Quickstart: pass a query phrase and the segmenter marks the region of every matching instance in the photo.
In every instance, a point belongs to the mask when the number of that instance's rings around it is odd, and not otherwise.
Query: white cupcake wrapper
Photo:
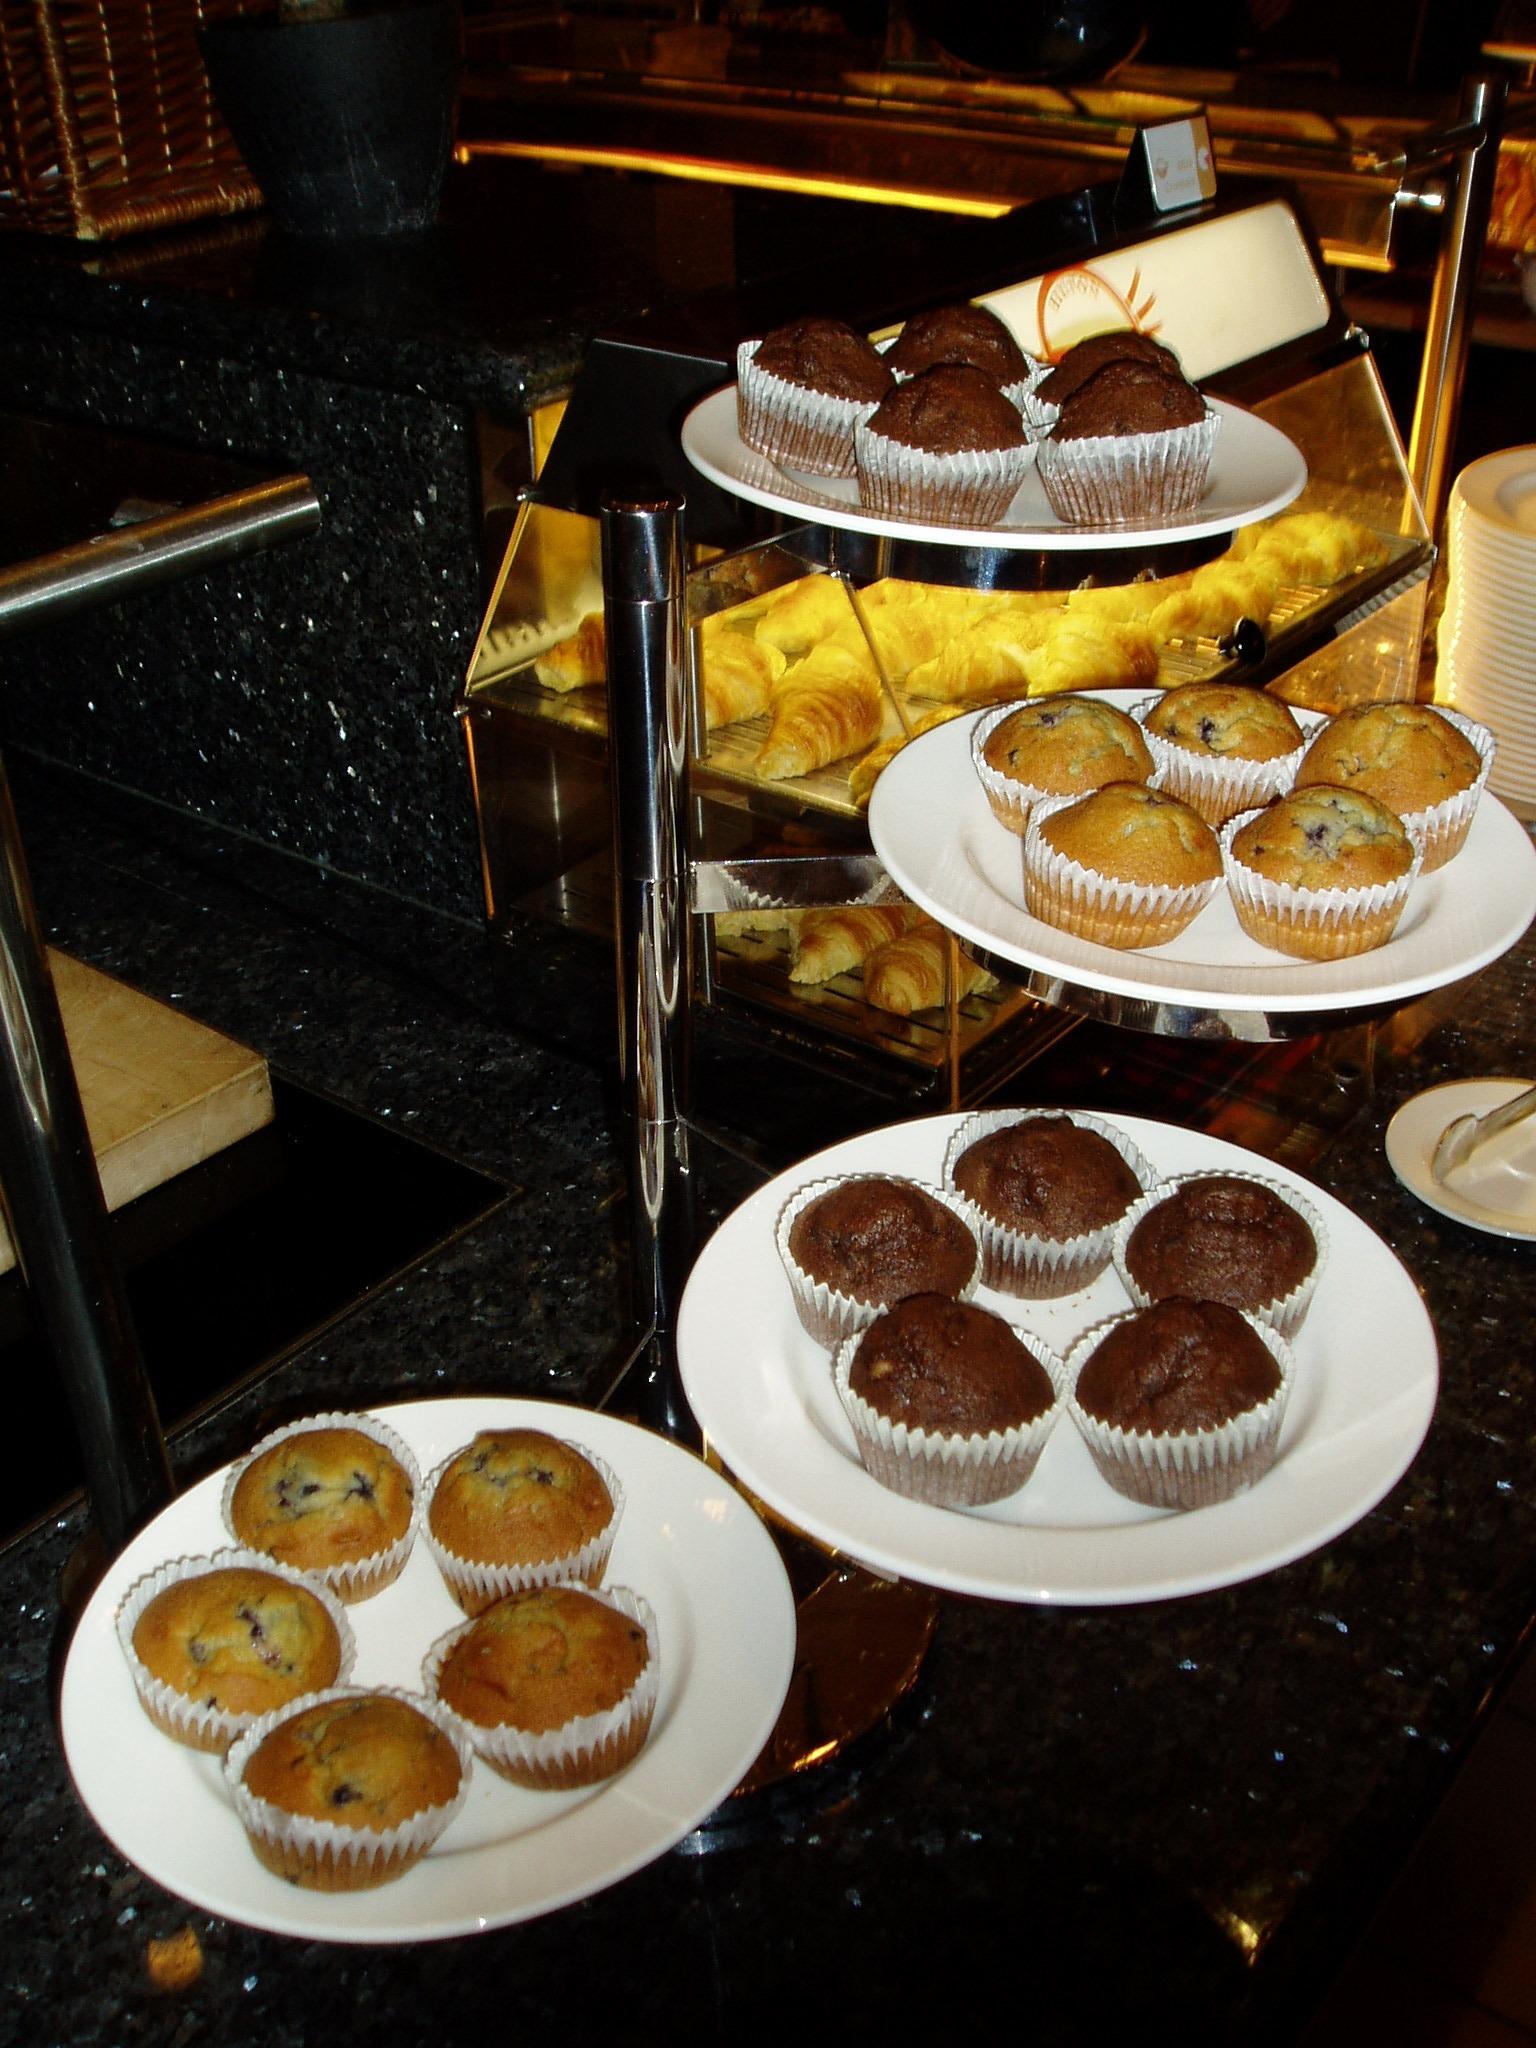
[[[892,1422],[852,1390],[849,1381],[855,1354],[865,1332],[857,1332],[840,1344],[833,1363],[835,1386],[853,1431],[861,1463],[873,1478],[893,1492],[930,1505],[949,1508],[975,1507],[1012,1495],[1028,1481],[1061,1414],[1065,1382],[1063,1362],[1042,1338],[1018,1326],[1008,1326],[1048,1373],[1055,1397],[1050,1408],[1030,1423],[1003,1431],[967,1435],[949,1434]]]
[[[864,1301],[811,1278],[789,1251],[789,1235],[795,1221],[812,1200],[849,1180],[879,1178],[918,1188],[955,1214],[968,1230],[977,1248],[972,1278],[954,1298],[969,1302],[980,1283],[982,1261],[978,1217],[972,1205],[951,1189],[905,1176],[864,1174],[825,1177],[807,1184],[788,1198],[777,1220],[775,1240],[789,1282],[797,1314],[807,1333],[833,1352],[846,1338],[866,1328],[889,1303]]]
[[[896,441],[861,422],[855,429],[854,442],[861,508],[875,516],[971,527],[994,525],[1004,517],[1035,459],[1035,445],[1028,440],[1014,447],[988,451],[939,454]]]
[[[1043,922],[1093,942],[1128,949],[1163,944],[1185,929],[1223,887],[1223,875],[1182,887],[1120,881],[1099,874],[1052,849],[1040,828],[1053,813],[1078,800],[1077,796],[1046,799],[1033,805],[1023,847],[1024,889],[1027,910]]]
[[[391,1427],[366,1412],[323,1412],[277,1428],[261,1439],[227,1474],[221,1497],[221,1518],[235,1543],[243,1540],[233,1523],[232,1506],[237,1485],[250,1465],[272,1447],[293,1437],[323,1429],[354,1429],[389,1451],[408,1475],[412,1497],[412,1513],[406,1529],[395,1542],[374,1553],[341,1564],[305,1569],[328,1585],[344,1602],[356,1603],[390,1586],[404,1568],[415,1540],[420,1511],[421,1477],[418,1461],[408,1445]]]
[[[486,1726],[468,1720],[438,1698],[441,1670],[453,1647],[477,1625],[475,1620],[466,1621],[439,1638],[429,1649],[422,1667],[423,1688],[479,1755],[500,1775],[535,1789],[560,1789],[567,1785],[595,1782],[620,1770],[645,1743],[661,1690],[660,1644],[655,1616],[647,1600],[627,1587],[613,1587],[599,1591],[591,1589],[593,1598],[644,1627],[648,1661],[630,1691],[609,1710],[573,1718],[558,1728],[536,1735],[508,1725]]]
[[[323,1867],[328,1863],[343,1874],[339,1882],[318,1889],[359,1890],[396,1879],[429,1852],[461,1811],[469,1792],[474,1751],[451,1715],[437,1702],[394,1686],[339,1685],[305,1695],[252,1723],[232,1746],[223,1764],[226,1785],[247,1835],[296,1867],[312,1857]],[[451,1801],[425,1808],[392,1828],[357,1827],[295,1815],[248,1790],[243,1782],[246,1765],[268,1735],[300,1712],[337,1701],[383,1696],[405,1702],[438,1728],[452,1744],[460,1764],[460,1787]]]
[[[1288,792],[1310,739],[1307,734],[1286,754],[1263,760],[1200,753],[1181,745],[1147,727],[1147,716],[1163,698],[1155,695],[1133,706],[1130,714],[1141,727],[1158,767],[1158,786],[1192,806],[1215,829],[1236,814],[1262,808],[1274,798]]]
[[[1415,849],[1411,867],[1393,881],[1360,888],[1314,889],[1272,880],[1245,865],[1233,851],[1233,839],[1258,811],[1235,815],[1221,828],[1219,838],[1227,887],[1240,925],[1256,943],[1300,957],[1339,959],[1374,949],[1389,940],[1423,866],[1422,842],[1412,825],[1404,820]]]
[[[342,1602],[317,1576],[300,1572],[258,1551],[239,1546],[200,1556],[173,1558],[134,1582],[126,1592],[115,1617],[118,1640],[141,1701],[149,1715],[171,1738],[201,1750],[221,1755],[260,1715],[222,1711],[190,1697],[158,1678],[145,1666],[134,1648],[133,1635],[137,1622],[152,1600],[176,1582],[227,1569],[250,1569],[279,1577],[313,1594],[329,1615],[338,1633],[339,1648],[338,1683],[346,1682],[356,1658],[356,1642]]]
[[[1164,1434],[1128,1431],[1105,1423],[1085,1412],[1076,1396],[1077,1382],[1090,1356],[1112,1327],[1139,1311],[1130,1310],[1093,1326],[1076,1341],[1065,1363],[1067,1407],[1101,1475],[1118,1492],[1149,1506],[1181,1511],[1214,1505],[1248,1489],[1270,1469],[1277,1451],[1280,1430],[1295,1375],[1295,1360],[1286,1339],[1277,1331],[1252,1315],[1243,1316],[1268,1348],[1281,1374],[1280,1387],[1269,1400],[1215,1429]]]
[[[738,429],[743,443],[777,463],[813,474],[849,478],[855,476],[854,433],[856,424],[873,413],[880,400],[852,400],[811,391],[757,367],[752,358],[761,341],[755,338],[737,346],[737,393]]]
[[[443,1474],[467,1446],[459,1445],[433,1468],[424,1483],[419,1521],[421,1538],[434,1559],[454,1599],[472,1616],[508,1594],[540,1585],[576,1581],[595,1589],[603,1577],[623,1512],[624,1490],[618,1475],[596,1452],[572,1439],[558,1439],[585,1458],[599,1474],[613,1502],[613,1511],[607,1526],[579,1550],[550,1559],[520,1564],[486,1564],[462,1557],[436,1535],[429,1522],[430,1503]]]
[[[981,1205],[971,1200],[983,1252],[982,1282],[991,1289],[1029,1299],[1054,1299],[1087,1287],[1109,1266],[1118,1220],[1068,1238],[1050,1238],[1013,1229],[993,1219]],[[1075,1125],[1105,1138],[1125,1161],[1145,1193],[1158,1184],[1158,1173],[1121,1129],[1087,1112],[1052,1109],[987,1111],[971,1114],[952,1132],[946,1150],[943,1173],[945,1187],[954,1188],[956,1162],[976,1142],[995,1131],[1040,1118],[1065,1116]]]
[[[1126,1292],[1139,1307],[1149,1306],[1154,1298],[1134,1280],[1126,1263],[1126,1250],[1131,1234],[1144,1216],[1187,1185],[1217,1177],[1247,1181],[1268,1191],[1299,1215],[1311,1231],[1316,1247],[1316,1258],[1311,1273],[1288,1293],[1245,1311],[1290,1340],[1299,1329],[1310,1306],[1329,1254],[1328,1233],[1320,1210],[1295,1189],[1257,1174],[1227,1169],[1217,1169],[1170,1176],[1132,1205],[1115,1230],[1111,1258]]]
[[[1208,408],[1205,419],[1183,427],[1142,434],[1063,440],[1048,432],[1038,442],[1041,481],[1053,510],[1067,524],[1119,525],[1160,524],[1194,510],[1208,488],[1210,466],[1221,418]]]
[[[1049,801],[1070,801],[1087,791],[1062,792],[1000,773],[985,757],[985,746],[999,726],[1031,699],[1019,698],[1000,704],[983,713],[972,729],[970,744],[971,762],[995,816],[1011,833],[1024,837],[1033,808]],[[1160,772],[1153,752],[1154,768],[1146,779],[1148,787],[1159,786]]]
[[[1485,725],[1442,705],[1431,707],[1477,749],[1480,762],[1479,773],[1471,786],[1427,808],[1400,814],[1407,829],[1423,846],[1422,873],[1431,873],[1454,857],[1464,842],[1495,761],[1497,749],[1494,733]]]

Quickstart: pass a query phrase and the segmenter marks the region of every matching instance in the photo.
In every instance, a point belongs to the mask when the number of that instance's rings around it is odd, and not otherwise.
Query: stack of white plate
[[[1521,809],[1536,804],[1536,445],[1497,452],[1470,465],[1454,481],[1447,513],[1448,578],[1446,604],[1439,629],[1436,698],[1491,727],[1499,747],[1488,786]]]

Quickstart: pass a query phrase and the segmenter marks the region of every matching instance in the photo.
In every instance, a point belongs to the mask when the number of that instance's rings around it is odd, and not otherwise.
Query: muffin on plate
[[[1294,1190],[1246,1173],[1204,1172],[1179,1176],[1146,1194],[1128,1211],[1117,1232],[1113,1258],[1131,1299],[1143,1305],[1170,1295],[1197,1296],[1251,1312],[1289,1337],[1299,1328],[1311,1302],[1326,1256],[1326,1229],[1315,1207]]]
[[[117,1632],[145,1712],[162,1731],[189,1747],[222,1755],[236,1736],[256,1718],[304,1694],[345,1680],[356,1649],[339,1600],[324,1586],[256,1552],[231,1549],[205,1557],[176,1559],[134,1582],[117,1612]]]
[[[1024,891],[1027,910],[1043,922],[1081,939],[1121,949],[1161,944],[1183,932],[1222,886],[1222,860],[1215,834],[1194,809],[1161,790],[1133,783],[1112,783],[1081,798],[1052,800],[1034,807],[1024,842]]]
[[[1362,791],[1317,784],[1292,790],[1256,813],[1240,814],[1222,828],[1221,844],[1229,891],[1240,926],[1259,944],[1298,957],[1320,961],[1351,957],[1385,944],[1395,930],[1420,869],[1421,853],[1405,824],[1390,809]]]
[[[836,1387],[850,1421],[862,1465],[879,1483],[906,1497],[941,1507],[971,1507],[1005,1497],[1021,1487],[1032,1473],[1059,1412],[1060,1364],[1043,1340],[977,1306],[932,1293],[902,1299],[839,1348],[834,1367]]]
[[[855,473],[853,437],[856,423],[869,415],[894,385],[893,375],[873,343],[840,320],[812,314],[786,323],[759,340],[742,341],[737,351],[737,415],[739,435],[746,446],[780,464],[815,475],[851,478]]]
[[[1177,1296],[1112,1318],[1088,1331],[1074,1348],[1066,1364],[1071,1414],[1103,1478],[1120,1493],[1152,1507],[1185,1510],[1218,1504],[1251,1487],[1272,1466],[1295,1366],[1288,1345],[1278,1332],[1225,1304]]]
[[[422,1858],[455,1818],[467,1793],[472,1761],[470,1748],[439,1707],[392,1688],[345,1687],[310,1695],[256,1722],[233,1746],[225,1762],[225,1778],[255,1855],[273,1873],[306,1890],[341,1891],[368,1889],[396,1880]]]
[[[1451,859],[1465,841],[1495,753],[1493,735],[1485,726],[1458,714],[1415,703],[1395,702],[1348,707],[1328,720],[1307,747],[1295,777],[1296,789],[1322,784],[1364,792],[1400,816],[1423,847],[1423,873],[1432,871]]]
[[[928,1291],[968,1299],[979,1282],[981,1256],[973,1216],[963,1199],[950,1191],[895,1175],[863,1174],[820,1179],[807,1184],[786,1200],[776,1226],[776,1241],[798,1315],[806,1331],[831,1350],[883,1309],[910,1294]]]
[[[1111,363],[1129,359],[1151,365],[1166,376],[1183,377],[1178,356],[1164,344],[1134,329],[1124,328],[1098,332],[1071,346],[1034,386],[1028,415],[1046,426],[1053,422],[1066,400],[1091,377]]]
[[[1134,718],[1101,698],[1065,693],[1000,706],[981,716],[972,732],[971,759],[995,816],[1009,830],[1023,836],[1032,806],[1047,797],[1080,794],[1112,782],[1146,782],[1155,772],[1154,756]]]
[[[1260,807],[1289,787],[1306,744],[1302,729],[1288,705],[1262,691],[1236,685],[1193,683],[1178,686],[1137,706],[1134,714],[1148,738],[1160,770],[1158,785],[1195,808],[1214,828],[1236,814]]]
[[[944,1181],[966,1197],[977,1215],[983,1254],[982,1283],[999,1291],[1030,1298],[1055,1298],[1088,1286],[1109,1265],[1115,1224],[1157,1177],[1131,1141],[1117,1127],[1087,1113],[1007,1110],[971,1114],[952,1133],[946,1153]]]
[[[941,363],[900,382],[855,429],[855,453],[861,507],[880,518],[969,527],[989,527],[1004,518],[1035,456],[1018,409],[985,372],[960,364]]]
[[[968,302],[946,305],[910,316],[896,339],[884,352],[884,361],[900,379],[942,363],[963,364],[982,371],[1016,403],[1043,368],[1021,348],[1010,328],[987,307]]]
[[[1181,373],[1160,363],[1122,355],[1098,368],[1060,401],[1056,416],[1039,441],[1040,476],[1048,501],[1059,519],[1070,525],[1165,525],[1193,515],[1207,489],[1220,418]]]
[[[617,1475],[592,1451],[534,1428],[487,1429],[441,1462],[427,1480],[424,1535],[454,1600],[471,1616],[514,1590],[557,1580],[601,1582],[617,1530],[623,1499]]]
[[[625,1588],[600,1593],[564,1583],[532,1588],[506,1597],[432,1646],[422,1673],[427,1693],[447,1707],[474,1748],[500,1776],[535,1789],[560,1789],[593,1783],[617,1773],[639,1753],[649,1731],[659,1693],[660,1667],[656,1623],[647,1602]]]
[[[298,1569],[318,1573],[345,1602],[363,1601],[397,1579],[411,1548],[419,1471],[413,1454],[395,1432],[372,1417],[326,1413],[274,1431],[231,1469],[222,1498],[223,1517],[234,1539]]]

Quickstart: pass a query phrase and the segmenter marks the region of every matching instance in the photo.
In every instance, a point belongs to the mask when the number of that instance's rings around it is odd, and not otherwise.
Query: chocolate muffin
[[[918,1294],[895,1304],[839,1350],[834,1374],[864,1466],[880,1483],[905,1496],[940,1506],[975,1506],[1016,1491],[1033,1470],[1058,1411],[1057,1386],[1043,1359],[1051,1356],[1041,1340],[1015,1330],[986,1310],[936,1294]]]
[[[1059,408],[1086,382],[1109,364],[1127,361],[1139,362],[1165,375],[1183,378],[1182,366],[1173,351],[1151,337],[1132,329],[1117,329],[1090,336],[1066,350],[1059,361],[1035,388],[1035,398],[1040,405]]]
[[[891,371],[868,339],[837,319],[808,316],[786,323],[761,339],[742,342],[737,350],[737,426],[745,445],[775,462],[819,476],[852,477],[855,472],[853,436],[857,422],[869,415],[894,383]]]
[[[1051,435],[1058,442],[1085,438],[1147,434],[1192,425],[1204,419],[1206,407],[1201,395],[1177,373],[1169,374],[1153,364],[1126,357],[1112,361],[1083,381],[1062,403]]]
[[[1251,1176],[1216,1172],[1185,1176],[1143,1198],[1123,1221],[1114,1257],[1131,1298],[1144,1304],[1171,1296],[1194,1296],[1251,1312],[1289,1336],[1302,1321],[1320,1273],[1325,1250],[1321,1218],[1297,1193]]]
[[[1019,410],[985,372],[965,365],[943,363],[920,372],[898,385],[855,431],[855,453],[861,506],[878,516],[953,525],[982,526],[993,524],[1005,515],[1034,455]]]
[[[879,401],[892,389],[893,379],[887,361],[868,339],[838,319],[815,315],[799,318],[771,331],[755,348],[752,360],[764,372],[818,394],[846,399]]]
[[[1071,1412],[1101,1474],[1117,1491],[1148,1506],[1188,1510],[1220,1503],[1251,1486],[1273,1463],[1293,1368],[1286,1340],[1226,1304],[1195,1298],[1173,1297],[1128,1313],[1088,1332],[1068,1361]]]
[[[940,363],[897,385],[882,401],[868,423],[870,432],[908,447],[943,455],[985,452],[1024,445],[1027,438],[1019,412],[985,373],[963,364]]]
[[[1054,513],[1066,524],[1110,525],[1173,523],[1192,514],[1205,492],[1220,419],[1174,364],[1124,354],[1095,368],[1070,387],[1058,386],[1047,403],[1055,407],[1039,443],[1040,479]],[[1029,402],[1040,403],[1053,379],[1046,379]]]
[[[969,1199],[980,1218],[984,1285],[1030,1298],[1056,1297],[1088,1286],[1109,1263],[1114,1225],[1151,1182],[1151,1173],[1129,1141],[1096,1119],[1079,1116],[986,1111],[966,1119],[953,1135],[945,1180]]]
[[[778,1242],[802,1324],[829,1348],[871,1321],[878,1310],[919,1291],[962,1297],[975,1290],[981,1254],[965,1205],[959,1197],[895,1176],[866,1175],[813,1183],[788,1201],[778,1221]]]
[[[971,302],[943,306],[913,315],[905,323],[896,341],[885,351],[884,360],[893,371],[909,376],[942,363],[967,365],[983,372],[1000,388],[1027,383],[1035,367],[1004,322],[988,309]]]

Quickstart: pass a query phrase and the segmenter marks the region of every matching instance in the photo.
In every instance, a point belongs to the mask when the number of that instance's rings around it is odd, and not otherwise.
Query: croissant
[[[856,763],[849,773],[849,795],[860,808],[866,807],[878,777],[911,738],[964,714],[967,708],[963,702],[933,707],[914,721],[910,733],[902,732],[884,740]]]
[[[1146,579],[1122,585],[1080,587],[1068,593],[1064,603],[1069,614],[1103,618],[1119,622],[1143,622],[1149,620],[1159,605],[1177,590],[1186,587],[1191,578],[1188,571],[1162,579]]]
[[[863,982],[866,1000],[874,1007],[896,1015],[907,1016],[943,1003],[946,999],[946,973],[950,955],[949,934],[932,919],[924,917],[904,934],[878,947],[864,963]],[[957,1000],[994,983],[995,976],[957,949],[959,982],[955,992]]]
[[[973,699],[1005,687],[1025,688],[1028,684],[1028,660],[1048,636],[1061,613],[1059,605],[1048,611],[1016,609],[984,614],[955,635],[937,656],[912,668],[906,679],[908,689],[917,695],[942,699]]]
[[[1248,617],[1262,625],[1268,622],[1284,579],[1274,561],[1261,550],[1243,562],[1221,557],[1195,572],[1183,589],[1168,595],[1151,615],[1149,628],[1160,643],[1176,639],[1218,638],[1231,631],[1239,618]]]
[[[778,781],[799,776],[871,746],[880,736],[886,700],[867,651],[827,643],[787,670],[772,694],[770,731],[755,764],[759,776]]]
[[[1364,525],[1345,516],[1324,511],[1287,514],[1274,521],[1243,530],[1232,549],[1239,557],[1263,556],[1279,571],[1281,582],[1330,585],[1360,571],[1379,566],[1388,556],[1388,545]]]
[[[756,932],[785,930],[793,932],[802,913],[792,908],[748,908],[714,913],[714,923],[717,934],[725,936]]]
[[[1040,646],[1025,655],[1025,675],[1030,695],[1049,694],[1070,690],[1144,686],[1155,680],[1158,666],[1158,646],[1148,626],[1137,622],[1063,613],[1057,616]]]
[[[561,640],[534,660],[533,666],[536,679],[546,687],[562,693],[578,687],[603,682],[606,669],[604,615],[599,611],[585,615],[574,633]]]
[[[782,587],[757,620],[756,637],[792,661],[801,656],[836,629],[852,621],[847,593],[835,575],[812,574]]]
[[[911,904],[901,902],[884,905],[857,905],[807,909],[801,915],[788,977],[795,984],[822,983],[861,964],[874,950],[908,930],[921,914]]]
[[[706,729],[711,729],[757,715],[768,708],[773,686],[784,672],[786,661],[782,652],[738,630],[718,626],[715,620],[729,615],[722,614],[705,621],[701,631],[703,697]]]

